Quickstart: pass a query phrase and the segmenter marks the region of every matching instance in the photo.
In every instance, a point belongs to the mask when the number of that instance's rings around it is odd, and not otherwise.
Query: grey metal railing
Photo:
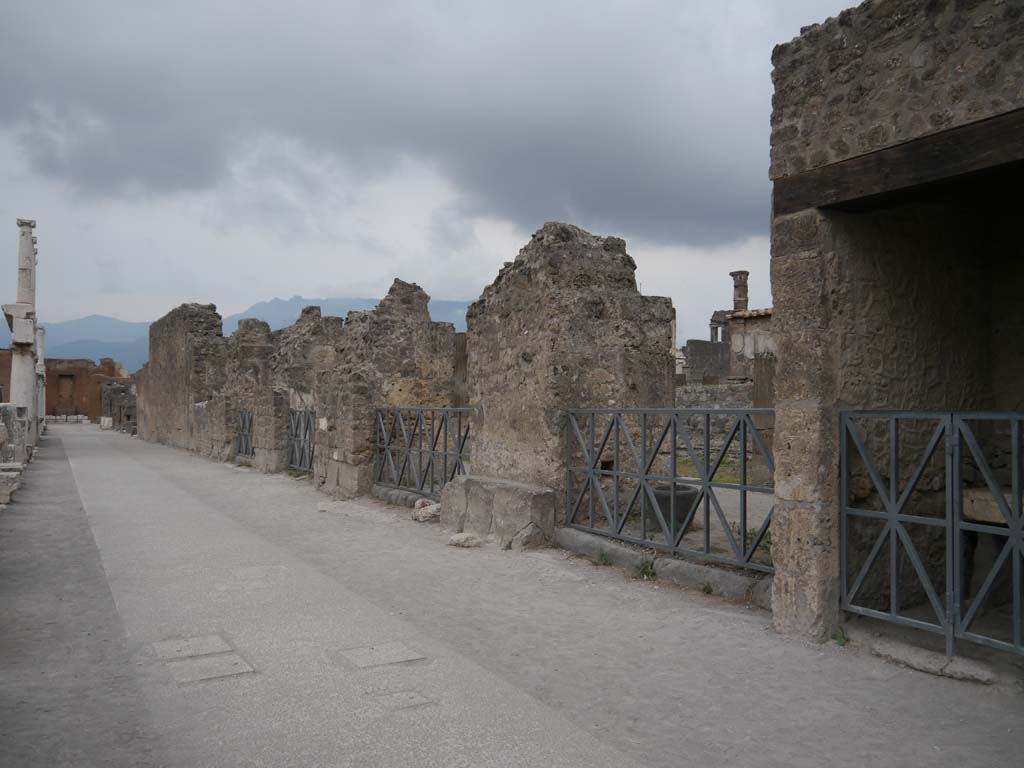
[[[288,465],[290,469],[307,472],[312,470],[315,426],[316,420],[315,412],[311,410],[299,410],[293,409],[289,411],[287,439]]]
[[[851,612],[943,635],[947,654],[954,655],[959,639],[1017,653],[1024,653],[1024,595],[1024,516],[1022,512],[1022,437],[1024,413],[850,411],[841,413],[841,552],[842,608]]]
[[[237,414],[236,431],[236,455],[250,458],[254,456],[253,427],[253,412],[250,410],[240,409]]]
[[[376,442],[374,476],[375,483],[407,490],[431,497],[438,497],[445,484],[458,475],[466,473],[466,463],[469,458],[470,408],[381,408],[376,410]]]
[[[566,524],[573,528],[682,555],[772,573],[770,528],[773,506],[774,463],[771,448],[774,417],[771,409],[574,409],[567,412],[566,464]]]

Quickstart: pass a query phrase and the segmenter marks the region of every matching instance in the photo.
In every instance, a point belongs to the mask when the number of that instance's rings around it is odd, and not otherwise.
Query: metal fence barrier
[[[467,474],[466,463],[469,458],[470,408],[382,408],[376,410],[376,443],[374,473],[374,483],[407,490],[437,499],[446,483],[458,475]]]
[[[293,409],[289,411],[287,437],[288,465],[290,469],[308,472],[312,470],[315,426],[316,419],[314,410],[297,410]]]
[[[765,572],[772,572],[770,525],[772,516],[774,463],[771,449],[774,419],[771,409],[572,409],[567,414],[566,524],[573,528],[674,553]]]
[[[237,416],[236,445],[236,451],[237,455],[250,458],[254,456],[253,429],[253,412],[250,410],[243,410],[239,409]]]
[[[960,639],[1024,655],[1024,608],[1024,516],[1022,512],[1022,436],[1024,413],[958,413],[850,411],[841,414],[841,555],[842,606],[845,610],[942,635],[948,655],[953,655]]]

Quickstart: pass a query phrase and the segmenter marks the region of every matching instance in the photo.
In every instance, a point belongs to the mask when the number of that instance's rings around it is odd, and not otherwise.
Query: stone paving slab
[[[254,672],[254,668],[236,653],[227,653],[210,656],[201,656],[168,662],[167,666],[171,671],[177,683],[182,684],[227,677]]]
[[[413,650],[400,641],[395,641],[357,648],[342,650],[341,654],[357,667],[364,668],[421,660],[425,658],[423,655]]]
[[[179,639],[174,639],[153,643],[152,646],[158,658],[165,660],[229,652],[234,649],[219,635],[203,636]]]

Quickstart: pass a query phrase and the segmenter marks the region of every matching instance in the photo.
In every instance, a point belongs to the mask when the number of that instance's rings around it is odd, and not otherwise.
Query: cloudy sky
[[[226,314],[277,295],[380,297],[394,276],[418,282],[435,298],[474,298],[544,221],[557,219],[627,239],[644,293],[672,296],[677,309],[680,339],[705,336],[707,315],[731,301],[729,270],[750,269],[753,305],[770,305],[768,274],[770,59],[772,47],[853,3],[849,0],[563,0],[360,2],[135,0],[131,3],[7,1],[0,31],[0,219],[8,228],[0,266],[4,298],[13,300],[18,216],[38,219],[40,315],[53,322],[96,312],[131,320],[154,319],[182,301],[214,302]]]

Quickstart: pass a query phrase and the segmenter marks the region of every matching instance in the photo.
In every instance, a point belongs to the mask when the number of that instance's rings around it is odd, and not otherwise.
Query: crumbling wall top
[[[428,306],[430,297],[421,287],[414,283],[409,283],[395,278],[387,294],[379,303],[373,312],[379,317],[403,317],[414,320],[430,322],[430,318]]]

